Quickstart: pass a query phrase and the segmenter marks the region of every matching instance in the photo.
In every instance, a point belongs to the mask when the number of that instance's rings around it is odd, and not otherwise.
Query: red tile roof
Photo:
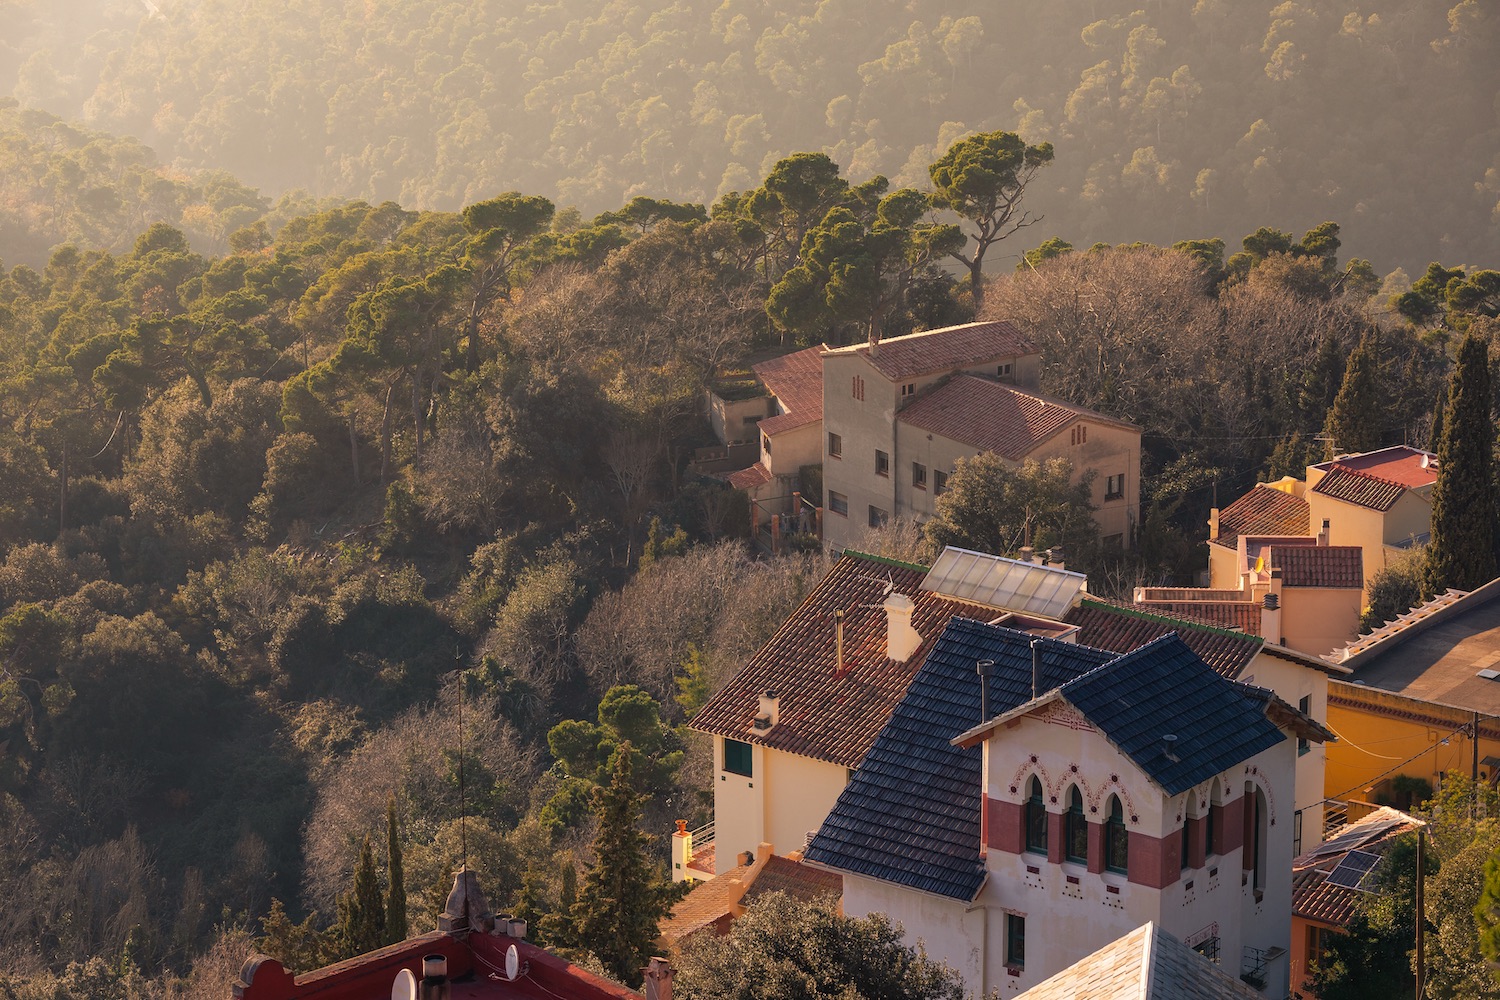
[[[744,880],[751,867],[747,864],[736,867],[718,876],[696,884],[673,907],[669,916],[661,921],[659,927],[660,936],[667,944],[674,944],[694,933],[734,917],[736,907],[745,891]]]
[[[1154,613],[1174,615],[1214,625],[1223,628],[1238,629],[1252,635],[1260,635],[1261,623],[1261,604],[1252,601],[1238,600],[1207,599],[1195,600],[1144,601],[1140,604]]]
[[[758,426],[762,433],[772,435],[822,420],[823,398],[822,347],[813,347],[753,365],[752,369],[769,391],[777,398],[785,412],[761,421]]]
[[[1364,575],[1361,546],[1291,546],[1271,545],[1269,563],[1272,569],[1281,569],[1283,586],[1300,587],[1362,589],[1364,585]]]
[[[740,672],[690,720],[691,729],[856,768],[890,716],[934,642],[955,614],[991,621],[999,612],[920,589],[926,569],[847,550],[798,608]],[[904,663],[886,657],[887,614],[880,606],[888,583],[915,602],[911,624],[926,640]],[[766,732],[753,729],[761,692],[775,690],[779,699],[778,724]],[[846,611],[843,671],[837,670],[834,611]]]
[[[1342,456],[1335,461],[1315,467],[1328,469],[1335,465],[1376,476],[1381,479],[1401,485],[1407,488],[1421,488],[1435,483],[1437,476],[1434,454],[1403,445],[1355,455]]]
[[[811,901],[823,896],[840,896],[842,892],[842,876],[836,872],[815,868],[791,858],[776,855],[769,858],[741,899],[741,903],[747,907],[769,892],[780,891],[799,900]]]
[[[1209,539],[1211,543],[1236,550],[1239,535],[1308,535],[1310,523],[1310,507],[1304,499],[1264,484],[1258,484],[1252,490],[1220,511],[1218,539]]]
[[[1338,927],[1345,927],[1353,914],[1358,898],[1365,894],[1361,889],[1336,885],[1326,881],[1329,875],[1349,853],[1356,850],[1384,856],[1399,838],[1417,828],[1419,821],[1388,807],[1382,807],[1363,819],[1346,827],[1328,841],[1293,861],[1293,915],[1301,918]]]
[[[1086,598],[1066,615],[1066,621],[1079,627],[1078,642],[1088,646],[1121,654],[1128,653],[1162,636],[1174,633],[1201,659],[1218,673],[1226,677],[1234,678],[1252,661],[1263,645],[1261,637],[1210,626],[1201,622],[1162,614],[1154,607],[1112,604],[1093,598]]]
[[[1337,464],[1313,488],[1314,492],[1381,512],[1389,510],[1408,488],[1399,483]]]
[[[773,477],[769,470],[762,464],[758,463],[744,469],[728,474],[727,481],[733,488],[740,490],[748,490],[770,481]]]
[[[833,353],[856,353],[865,358],[878,371],[892,381],[940,372],[957,370],[967,365],[1035,353],[1038,349],[1029,338],[1007,321],[990,321],[920,332],[880,341],[873,353],[868,344],[839,349]]]
[[[1081,419],[1126,427],[1130,425],[1073,405],[984,378],[961,373],[918,399],[897,415],[900,422],[980,450],[992,452],[1012,461],[1022,460],[1044,441]]]

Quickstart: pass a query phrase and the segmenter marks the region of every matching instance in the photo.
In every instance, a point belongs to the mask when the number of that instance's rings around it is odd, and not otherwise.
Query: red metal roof
[[[1128,653],[1163,636],[1175,633],[1189,649],[1219,674],[1231,678],[1235,677],[1252,661],[1263,645],[1261,636],[1234,632],[1195,621],[1161,614],[1155,606],[1117,605],[1088,597],[1066,615],[1066,621],[1079,627],[1078,641],[1084,645],[1121,654]]]
[[[1398,484],[1406,488],[1420,488],[1435,483],[1437,477],[1436,456],[1432,453],[1402,445],[1356,455],[1341,456],[1336,461],[1315,467],[1328,469],[1338,466],[1375,476],[1381,479]]]
[[[822,420],[823,398],[822,347],[813,347],[756,364],[752,369],[765,387],[777,398],[785,412],[761,421],[758,426],[762,433],[772,435]]]
[[[893,381],[957,369],[973,364],[1036,353],[1036,345],[1008,321],[990,321],[920,332],[880,341],[873,352],[868,344],[828,353],[855,353],[865,358],[880,373]]]
[[[1233,549],[1237,549],[1239,535],[1308,535],[1310,523],[1310,507],[1304,499],[1264,484],[1257,484],[1252,490],[1219,512],[1219,536],[1209,542]]]
[[[1381,512],[1388,511],[1405,492],[1407,487],[1398,482],[1336,464],[1313,488],[1314,492]]]
[[[955,600],[919,588],[927,569],[847,550],[799,607],[735,677],[689,721],[691,729],[856,768],[890,716],[931,647],[954,614],[989,620],[1001,614],[996,610]],[[925,638],[920,648],[902,663],[886,656],[887,613],[880,607],[888,585],[915,601],[911,624]],[[752,724],[759,710],[759,694],[772,689],[778,694],[778,724],[768,731],[756,731]],[[843,669],[836,664],[835,611],[845,611]]]
[[[1297,587],[1363,589],[1364,577],[1361,546],[1293,546],[1271,545],[1269,562],[1272,569],[1281,569],[1283,586]]]
[[[1073,405],[984,378],[961,374],[918,399],[897,415],[899,421],[928,432],[1015,461],[1023,459],[1048,438],[1081,419],[1121,426],[1130,425]]]

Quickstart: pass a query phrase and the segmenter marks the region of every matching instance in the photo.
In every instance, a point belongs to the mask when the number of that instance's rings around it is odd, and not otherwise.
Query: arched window
[[[1264,791],[1250,782],[1245,783],[1245,821],[1246,832],[1244,849],[1247,853],[1253,877],[1252,885],[1257,894],[1257,900],[1266,883],[1268,828],[1269,811]]]
[[[1077,786],[1071,786],[1068,798],[1068,807],[1065,817],[1065,852],[1066,860],[1079,863],[1087,863],[1088,851],[1088,825],[1083,809],[1083,798]]]
[[[1028,785],[1028,797],[1025,803],[1025,846],[1027,851],[1046,855],[1048,851],[1048,818],[1043,796],[1042,786],[1038,778],[1033,775]]]
[[[1222,792],[1216,779],[1212,787],[1210,802],[1205,814],[1205,857],[1211,857],[1218,854],[1220,850],[1220,832],[1217,828],[1222,808]]]
[[[1185,870],[1191,867],[1191,830],[1196,810],[1196,801],[1195,794],[1190,791],[1185,800],[1181,833],[1180,854],[1180,869]]]
[[[1111,871],[1124,873],[1128,872],[1128,832],[1125,825],[1123,810],[1120,800],[1117,796],[1111,796],[1105,827],[1104,847],[1105,851],[1105,868]]]

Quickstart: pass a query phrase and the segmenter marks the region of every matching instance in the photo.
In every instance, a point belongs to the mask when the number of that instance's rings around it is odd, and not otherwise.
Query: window
[[[1125,476],[1123,472],[1122,474],[1107,476],[1106,483],[1105,501],[1114,500],[1123,498],[1125,489],[1124,485],[1125,481]]]
[[[1019,968],[1024,966],[1025,956],[1025,916],[1013,913],[1006,913],[1006,936],[1005,961],[1008,966]]]
[[[1266,884],[1267,864],[1267,834],[1268,812],[1264,792],[1248,781],[1245,788],[1246,801],[1246,828],[1245,849],[1252,852],[1253,876],[1252,887],[1256,891],[1258,902]]]
[[[770,454],[772,450],[772,443],[770,437],[767,435],[762,435],[762,449],[764,454]]]
[[[888,512],[871,504],[868,509],[868,523],[871,528],[880,528],[885,526],[889,519]]]
[[[1048,851],[1048,818],[1043,796],[1041,783],[1037,777],[1033,776],[1030,781],[1024,812],[1025,818],[1025,848],[1029,852],[1045,855]]]
[[[939,495],[945,492],[947,487],[948,473],[941,470],[934,470],[933,475],[933,489],[934,495]]]
[[[833,432],[828,432],[828,456],[834,458],[841,458],[842,450],[842,442],[841,435]]]
[[[1010,376],[1012,373],[1012,364],[1007,363],[997,365],[996,374],[999,377],[1004,378]]]
[[[1075,446],[1085,444],[1087,440],[1087,429],[1086,425],[1079,424],[1072,428],[1071,435],[1071,444]]]
[[[1302,836],[1303,826],[1303,810],[1298,810],[1294,812],[1293,823],[1293,847],[1292,852],[1294,858],[1301,855]]]
[[[1213,789],[1210,803],[1205,811],[1205,857],[1217,855],[1219,846],[1217,826],[1218,814],[1222,807],[1220,791],[1216,784]]]
[[[1071,786],[1069,794],[1069,803],[1065,818],[1065,857],[1069,862],[1086,863],[1088,854],[1088,824],[1083,811],[1083,798],[1077,786]]]
[[[752,749],[750,744],[744,742],[726,738],[724,742],[723,761],[723,771],[747,777],[752,777]]]
[[[1117,796],[1112,795],[1105,827],[1105,866],[1108,870],[1124,874],[1128,869],[1128,832],[1125,825],[1122,804]]]
[[[916,388],[914,383],[908,383],[902,385],[900,394],[903,398],[913,396],[915,393]]]
[[[848,499],[846,495],[835,491],[830,490],[828,494],[828,508],[832,513],[847,517],[848,511]]]
[[[927,486],[927,469],[925,465],[914,462],[912,464],[912,486],[916,489],[926,490]]]
[[[1299,737],[1297,741],[1297,753],[1299,757],[1306,754],[1310,751],[1310,741],[1304,737]],[[1310,715],[1311,707],[1311,695],[1304,696],[1299,699],[1298,708],[1305,715]]]
[[[1185,870],[1190,867],[1191,851],[1191,832],[1192,824],[1196,810],[1196,801],[1194,793],[1189,792],[1185,801],[1181,834],[1180,853],[1180,869]]]
[[[1215,964],[1220,964],[1219,947],[1219,939],[1216,935],[1203,940],[1192,946],[1193,950]]]
[[[851,389],[852,398],[859,401],[864,401],[865,397],[865,386],[864,379],[860,376],[856,375],[852,376]]]
[[[875,473],[880,476],[884,476],[888,477],[890,472],[890,465],[889,454],[881,450],[875,450]]]

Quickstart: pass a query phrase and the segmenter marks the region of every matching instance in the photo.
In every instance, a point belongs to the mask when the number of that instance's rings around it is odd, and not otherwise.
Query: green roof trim
[[[848,555],[857,557],[861,559],[917,572],[926,573],[930,571],[930,567],[851,549],[844,549],[840,555]]]
[[[1103,611],[1163,624],[1186,627],[1206,632],[1237,638],[1251,638],[1264,645],[1265,639],[1247,632],[1230,629],[1190,619],[1151,613],[1132,607],[1128,607],[1085,597],[1080,603],[1097,608]]]

